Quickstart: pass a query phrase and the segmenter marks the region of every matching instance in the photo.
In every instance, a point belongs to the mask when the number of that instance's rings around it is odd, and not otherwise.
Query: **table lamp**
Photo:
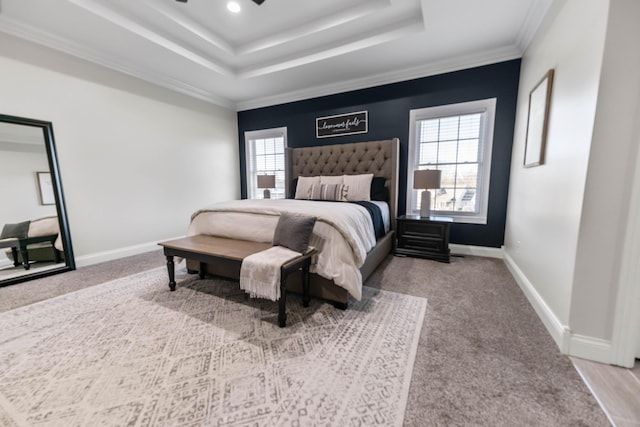
[[[270,199],[270,188],[275,188],[275,175],[258,175],[257,180],[258,188],[264,188],[264,199]]]
[[[441,170],[432,170],[429,169],[425,170],[415,170],[414,172],[413,189],[424,190],[422,193],[420,213],[420,217],[429,217],[431,209],[431,195],[428,189],[436,189],[440,188]]]

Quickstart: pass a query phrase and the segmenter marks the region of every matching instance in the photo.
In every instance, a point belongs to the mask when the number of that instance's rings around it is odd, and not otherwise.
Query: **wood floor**
[[[636,359],[634,369],[627,369],[571,357],[572,362],[598,401],[614,427],[640,427],[640,359]]]

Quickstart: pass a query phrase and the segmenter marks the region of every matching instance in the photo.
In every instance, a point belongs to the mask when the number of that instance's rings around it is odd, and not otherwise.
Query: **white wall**
[[[237,124],[235,112],[159,88],[136,79],[0,33],[0,112],[11,115],[52,121],[74,250],[79,265],[151,249],[161,240],[186,234],[190,215],[194,210],[212,202],[238,198],[240,194]]]
[[[592,128],[595,115],[607,17],[608,1],[567,0],[556,2],[522,60],[513,149],[505,241],[504,247],[507,262],[530,298],[536,299],[535,307],[560,347],[569,324],[574,268],[592,134]],[[537,167],[522,168],[526,135],[529,92],[549,69],[555,69],[546,149],[545,164]]]
[[[640,243],[630,244],[629,239],[637,239],[630,216],[632,192],[640,189],[633,185],[637,165],[640,107],[640,50],[636,47],[640,36],[640,2],[632,0],[589,1],[566,0],[556,3],[557,14],[554,20],[537,35],[534,43],[526,52],[521,75],[521,100],[518,107],[510,189],[505,249],[507,263],[561,349],[568,354],[603,362],[627,365],[633,362],[623,349],[635,344],[632,329],[622,327],[623,323],[635,316],[619,314],[634,310],[624,299],[635,300],[638,283],[626,283],[638,279],[629,266],[637,263],[637,259],[626,261],[626,250],[640,251]],[[531,73],[541,74],[544,68],[555,68],[557,77],[551,104],[551,123],[547,151],[547,164],[530,170],[520,168],[526,125],[526,90],[536,82]]]

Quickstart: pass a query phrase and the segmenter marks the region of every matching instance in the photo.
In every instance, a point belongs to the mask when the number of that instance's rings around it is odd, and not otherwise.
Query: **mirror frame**
[[[0,287],[6,286],[73,270],[76,268],[73,252],[69,227],[63,193],[57,155],[55,145],[52,122],[0,114],[0,122],[36,127],[41,128],[47,153],[49,167],[52,178],[52,183],[57,211],[60,233],[64,249],[65,265],[41,271],[35,271],[31,273],[26,272],[22,275],[4,280],[0,280]]]

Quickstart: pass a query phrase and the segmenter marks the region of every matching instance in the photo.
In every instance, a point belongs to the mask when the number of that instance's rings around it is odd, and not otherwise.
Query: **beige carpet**
[[[302,308],[299,296],[288,298],[288,327],[277,328],[277,303],[246,297],[236,282],[181,275],[176,292],[168,292],[166,270],[159,268],[9,311],[0,314],[0,426],[176,426],[245,425],[275,426],[290,425],[402,425],[417,346],[426,310],[426,299],[365,287],[363,301],[352,303],[347,311],[336,310],[330,305],[313,299],[310,308]]]
[[[606,417],[567,357],[562,354],[507,269],[502,260],[471,256],[453,257],[450,264],[421,259],[389,256],[365,284],[370,287],[428,298],[428,312],[420,332],[420,339],[414,365],[404,423],[405,427],[448,426],[582,426],[597,427],[610,425]],[[160,250],[80,268],[72,272],[0,288],[0,313],[66,293],[164,265],[165,259]]]

